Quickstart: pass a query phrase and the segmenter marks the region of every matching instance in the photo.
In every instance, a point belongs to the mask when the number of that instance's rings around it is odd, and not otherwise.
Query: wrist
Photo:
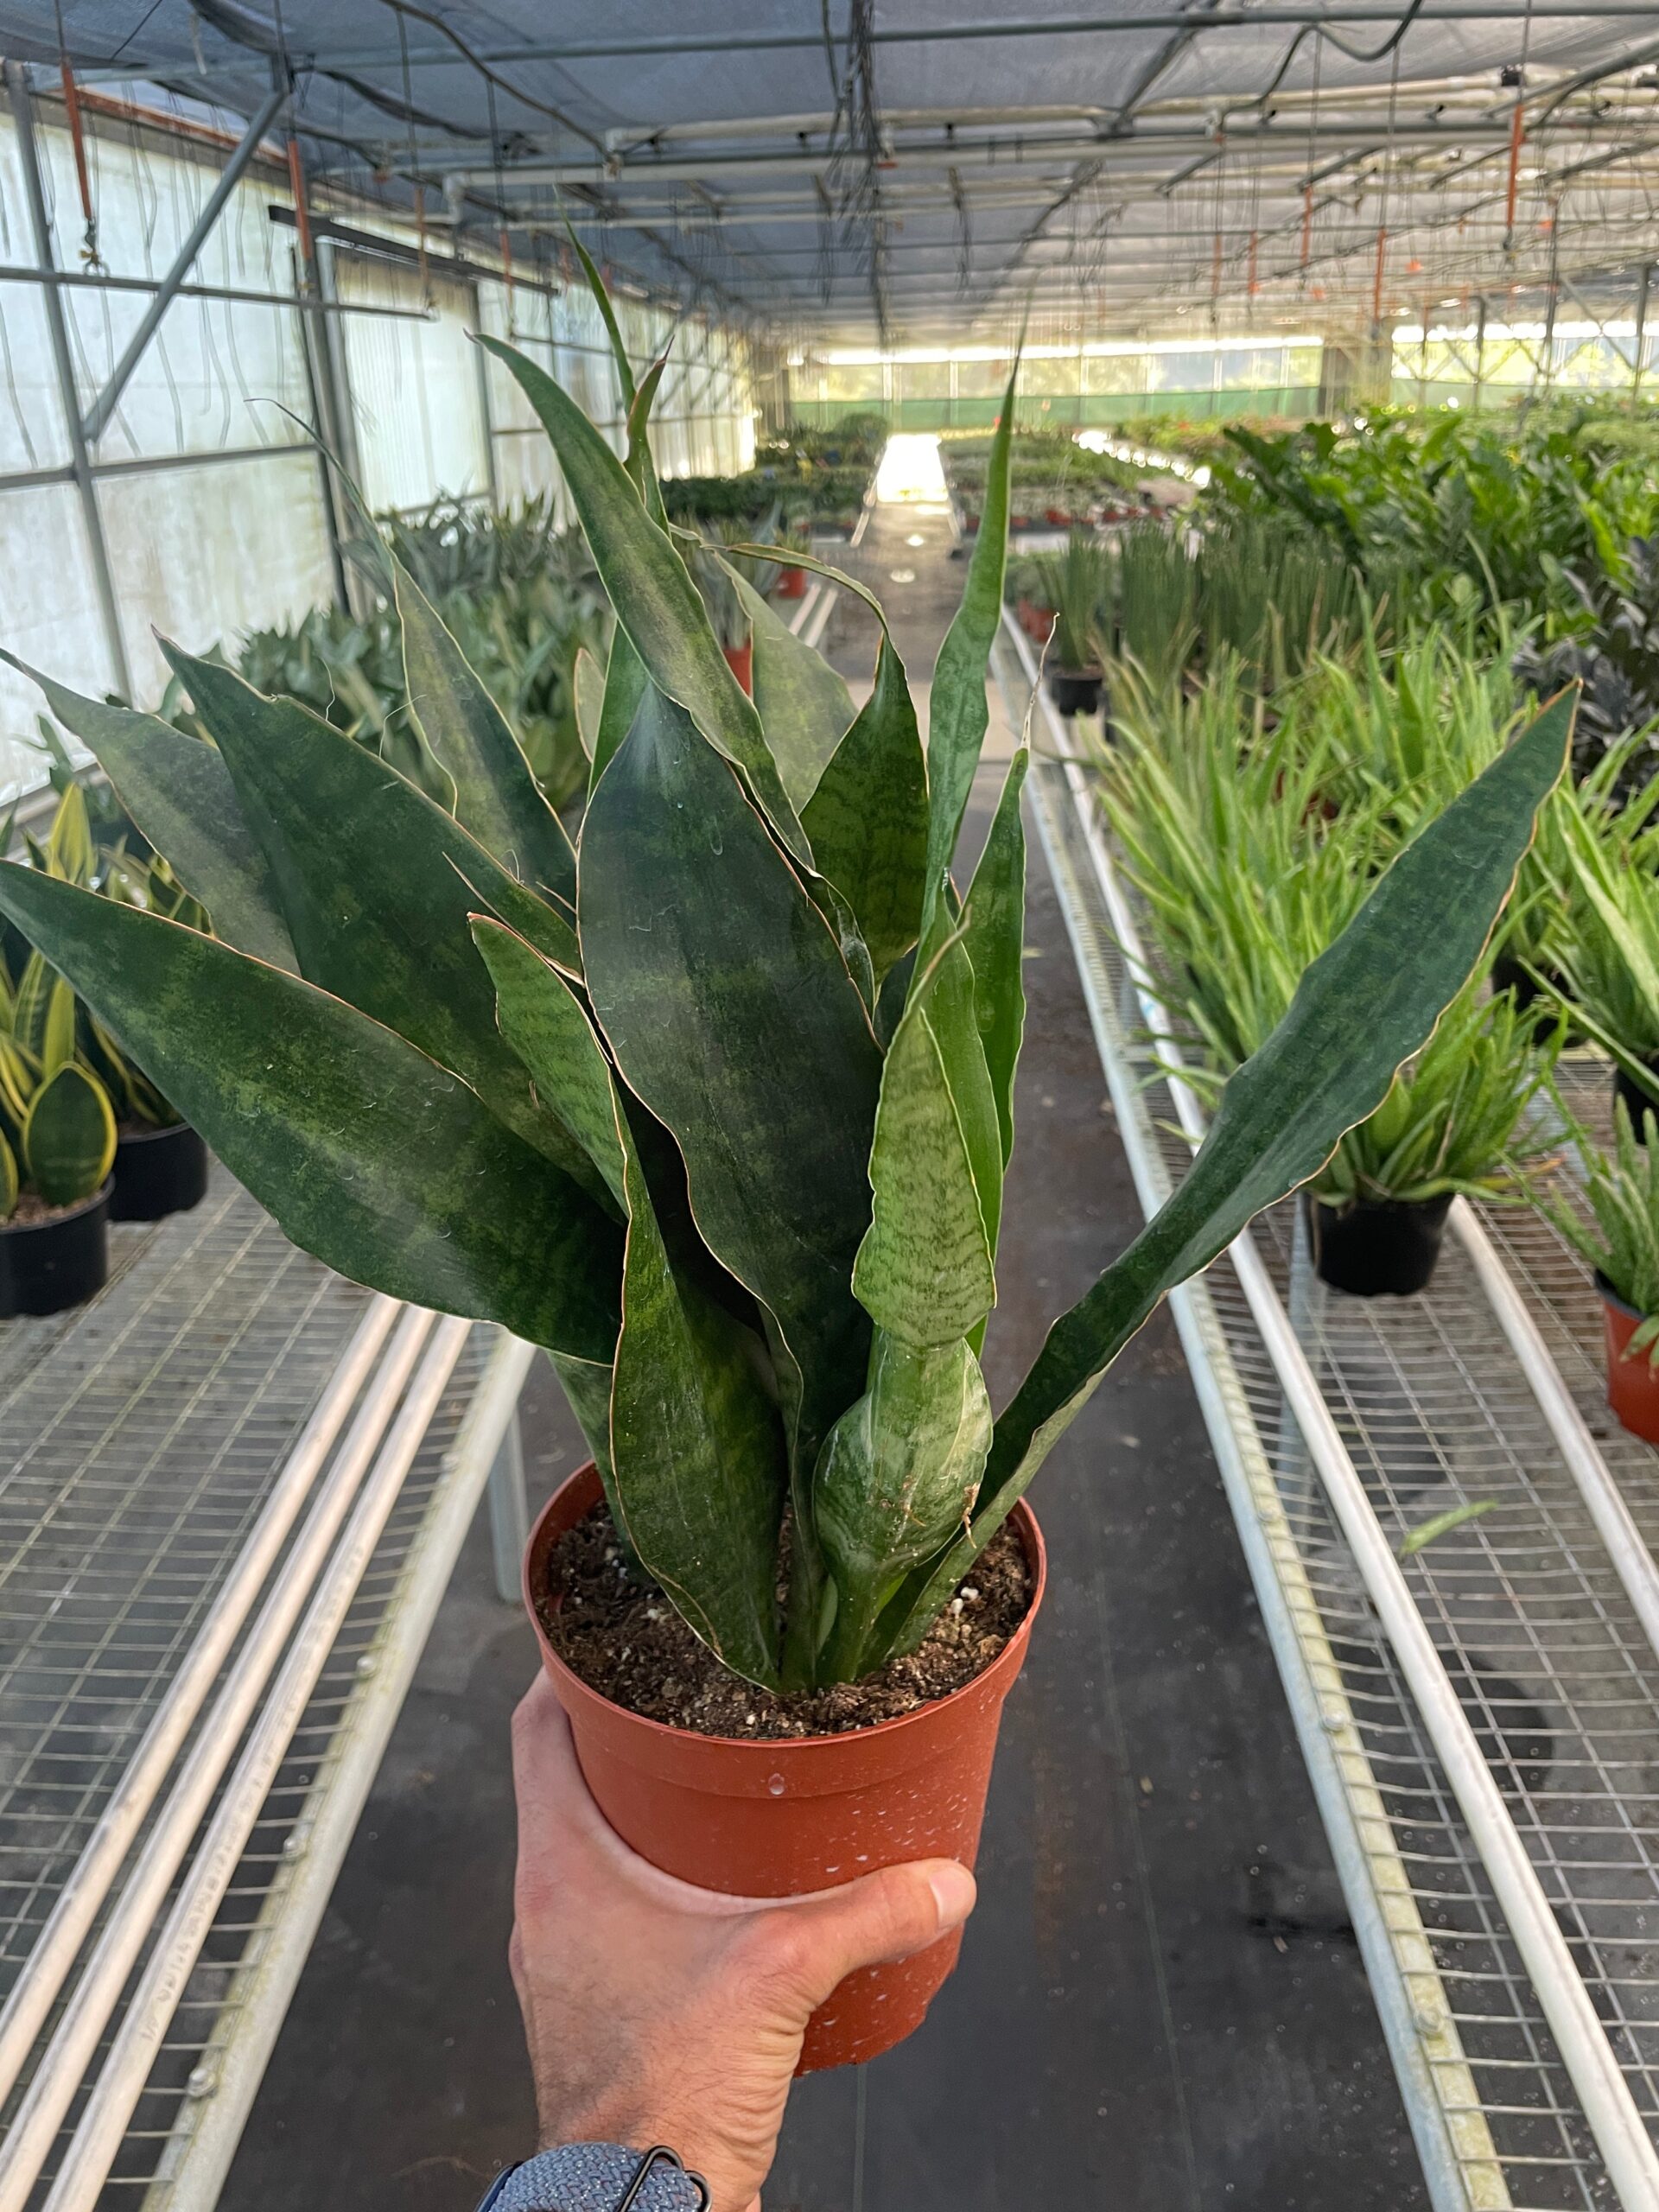
[[[550,2147],[498,2178],[478,2212],[709,2212],[709,2189],[700,2176],[687,2171],[675,2152],[658,2144],[641,2150],[609,2141],[582,2141]]]

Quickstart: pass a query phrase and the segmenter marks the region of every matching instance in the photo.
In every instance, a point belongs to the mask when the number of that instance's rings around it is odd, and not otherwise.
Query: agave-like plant
[[[785,1688],[855,1678],[917,1644],[1109,1364],[1170,1287],[1209,1262],[1258,1211],[1314,1173],[1343,1130],[1374,1109],[1476,963],[1565,753],[1568,715],[1551,709],[1398,858],[1347,931],[1306,976],[1283,1025],[1225,1090],[1207,1141],[1178,1192],[1054,1330],[1022,1386],[994,1419],[978,1356],[991,1306],[1022,1021],[1023,753],[1009,768],[977,869],[960,889],[950,872],[987,724],[986,671],[1002,595],[1009,393],[963,602],[937,661],[925,753],[902,664],[887,635],[865,707],[779,621],[754,613],[754,699],[734,679],[664,514],[645,436],[655,371],[636,389],[619,346],[631,435],[626,463],[540,367],[490,340],[543,420],[616,613],[578,857],[488,696],[411,579],[397,581],[410,702],[456,791],[453,814],[294,702],[261,698],[226,667],[172,653],[214,743],[47,685],[52,706],[101,758],[134,817],[212,914],[214,938],[26,870],[0,870],[0,900],[296,1241],[349,1275],[423,1305],[489,1319],[549,1349],[601,1466],[612,1512],[632,1553],[727,1667]]]

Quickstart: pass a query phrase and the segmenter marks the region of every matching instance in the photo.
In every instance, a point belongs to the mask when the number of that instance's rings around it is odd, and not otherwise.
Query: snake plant
[[[73,988],[49,967],[41,953],[26,944],[16,974],[6,951],[0,951],[0,1224],[16,1219],[23,1199],[31,1196],[46,1210],[71,1206],[95,1195],[109,1175],[116,1147],[116,1122],[108,1091],[79,1051],[77,1004]],[[57,882],[90,884],[95,856],[84,798],[72,784],[62,799],[48,841],[30,852],[30,866]]]
[[[986,667],[999,620],[1007,524],[1007,427],[1000,433],[963,601],[934,669],[926,747],[894,640],[884,635],[865,705],[779,622],[754,616],[754,698],[734,680],[664,516],[645,437],[656,371],[636,387],[620,357],[631,436],[625,462],[543,370],[487,340],[543,420],[616,613],[577,858],[488,696],[411,580],[398,579],[410,699],[456,792],[451,813],[294,702],[260,697],[228,669],[172,651],[213,747],[162,722],[45,687],[53,707],[101,758],[131,814],[212,915],[213,938],[30,871],[0,869],[0,908],[18,920],[296,1240],[348,1275],[423,1305],[485,1318],[549,1349],[599,1462],[611,1509],[635,1556],[727,1667],[785,1688],[855,1678],[918,1643],[1103,1375],[1169,1288],[1211,1262],[1258,1211],[1316,1172],[1343,1131],[1373,1109],[1476,963],[1565,754],[1569,715],[1552,709],[1407,849],[1302,983],[1281,1027],[1226,1088],[1207,1141],[1178,1192],[1061,1320],[1011,1402],[994,1416],[978,1356],[991,1306],[1022,1022],[1023,752],[1011,763],[972,879],[950,874],[987,724]]]

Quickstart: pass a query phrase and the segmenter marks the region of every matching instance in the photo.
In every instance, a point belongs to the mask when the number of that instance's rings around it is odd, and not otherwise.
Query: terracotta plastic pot
[[[83,1303],[104,1287],[109,1274],[108,1227],[112,1178],[93,1197],[53,1219],[33,1224],[0,1226],[0,1317],[49,1315]]]
[[[195,1206],[207,1194],[209,1156],[205,1141],[189,1124],[177,1123],[168,1127],[124,1132],[118,1141],[110,1218],[119,1221],[153,1221]]]
[[[753,696],[753,638],[740,647],[722,646],[722,653],[745,693]]]
[[[1003,1702],[1020,1669],[1045,1584],[1045,1551],[1035,1519],[1022,1502],[1013,1516],[1033,1573],[1033,1598],[1022,1624],[989,1668],[951,1694],[900,1718],[842,1734],[768,1742],[712,1737],[672,1728],[622,1709],[583,1682],[553,1650],[538,1618],[533,1593],[545,1587],[548,1559],[555,1542],[601,1499],[601,1484],[592,1463],[563,1484],[538,1517],[525,1553],[523,1588],[549,1674],[571,1724],[577,1755],[596,1802],[615,1831],[647,1860],[683,1880],[728,1894],[776,1898],[843,1884],[882,1866],[927,1856],[950,1856],[971,1866],[976,1851]],[[960,1929],[911,1959],[850,1975],[809,2023],[799,2072],[866,2062],[912,2033],[958,1958]]]
[[[804,597],[807,587],[806,570],[801,566],[787,565],[781,568],[775,590],[775,595],[781,600],[798,601]]]
[[[1607,1369],[1607,1402],[1619,1421],[1629,1432],[1659,1446],[1659,1378],[1643,1352],[1628,1359],[1623,1355],[1643,1318],[1637,1309],[1618,1296],[1606,1278],[1598,1272],[1595,1281],[1603,1303]]]
[[[1357,1296],[1409,1295],[1424,1290],[1431,1281],[1440,1251],[1446,1219],[1451,1202],[1450,1195],[1419,1202],[1362,1200],[1341,1211],[1316,1200],[1312,1206],[1312,1239],[1317,1274],[1328,1285]]]

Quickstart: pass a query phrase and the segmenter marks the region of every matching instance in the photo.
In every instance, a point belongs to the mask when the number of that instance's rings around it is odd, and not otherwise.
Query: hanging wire
[[[68,54],[60,0],[54,0],[61,84],[85,226],[79,258],[89,270],[103,270],[98,247],[98,226],[89,171],[83,121],[79,90]]]
[[[1525,139],[1525,82],[1533,22],[1533,0],[1526,0],[1519,61],[1515,69],[1516,100],[1512,110],[1505,205],[1505,225],[1503,250],[1507,258],[1513,255],[1522,149]]]
[[[406,23],[401,13],[396,18],[398,36],[404,105],[407,113],[408,150],[416,231],[417,276],[423,308],[431,311],[434,302],[429,269],[424,184],[419,175],[419,155],[415,127],[410,61]]]

